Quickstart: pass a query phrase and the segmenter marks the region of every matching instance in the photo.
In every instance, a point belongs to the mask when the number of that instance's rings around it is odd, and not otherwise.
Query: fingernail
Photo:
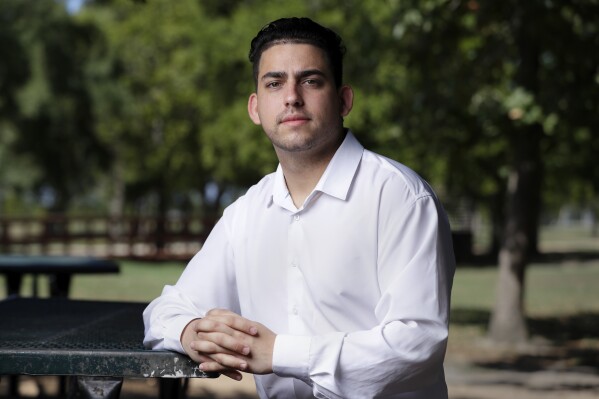
[[[203,363],[200,363],[199,365],[199,369],[201,370],[205,370],[205,367]]]
[[[242,353],[242,354],[246,355],[249,354],[250,350],[251,349],[247,346],[245,346],[244,348],[243,346]]]
[[[247,363],[241,363],[239,367],[241,370],[245,370],[247,367]]]
[[[255,334],[258,332],[257,328],[255,327],[250,327],[250,334],[254,335]]]
[[[242,376],[240,375],[234,375],[234,379],[238,381],[240,381],[242,378]]]

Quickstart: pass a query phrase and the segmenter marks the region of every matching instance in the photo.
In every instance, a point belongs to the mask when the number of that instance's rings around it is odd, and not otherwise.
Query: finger
[[[240,357],[235,356],[237,355],[232,355],[220,353],[213,354],[207,355],[210,359],[210,363],[215,362],[224,368],[233,369],[240,371],[246,371],[248,368],[248,362],[246,358]]]
[[[244,347],[249,345],[248,338],[257,333],[257,328],[244,319],[240,320],[231,319],[221,316],[211,316],[211,318],[206,318],[199,321],[194,325],[195,340],[207,340],[212,341],[220,345],[239,353],[244,354]],[[222,335],[215,335],[219,333]]]
[[[218,308],[213,308],[206,313],[206,316],[210,316],[215,315],[213,316],[232,315],[239,315],[231,310]]]
[[[200,364],[199,367],[201,371],[208,372],[216,372],[234,380],[239,381],[242,379],[242,373],[238,371],[233,369],[229,369],[224,367],[217,362],[206,361]]]
[[[234,380],[239,381],[242,379],[242,375],[239,371],[232,369],[227,368],[214,361],[208,357],[203,355],[198,355],[198,361],[200,370],[207,372],[216,372]]]
[[[239,340],[225,334],[215,333],[208,334],[201,334],[198,338],[200,339],[190,342],[190,348],[195,351],[211,354],[218,353],[225,353],[232,354],[236,353],[246,356],[250,354],[250,346]]]
[[[242,380],[242,373],[238,372],[240,371],[232,370],[226,370],[219,373],[225,376],[235,380],[238,381]]]
[[[197,333],[203,333],[219,332],[230,335],[234,335],[238,331],[234,328],[229,325],[235,323],[222,316],[209,316],[197,321],[194,326],[194,331]]]
[[[198,353],[198,357],[200,365],[206,364],[208,366],[202,366],[201,369],[204,370],[204,367],[208,367],[212,371],[220,372],[227,369],[243,371],[247,370],[248,366],[247,359],[237,357],[234,355],[230,355],[221,353],[213,354]]]
[[[232,329],[252,335],[256,335],[258,331],[258,327],[256,323],[241,316],[227,310],[218,309],[214,309],[209,311],[206,316],[203,320],[210,321],[214,321],[218,323],[222,323]]]

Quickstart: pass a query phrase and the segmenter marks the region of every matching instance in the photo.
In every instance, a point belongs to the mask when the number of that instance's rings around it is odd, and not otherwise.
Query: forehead
[[[296,43],[283,43],[276,44],[263,52],[260,59],[258,77],[260,78],[265,74],[271,72],[291,72],[312,69],[317,69],[328,75],[332,75],[330,64],[325,51],[318,47],[310,44]]]

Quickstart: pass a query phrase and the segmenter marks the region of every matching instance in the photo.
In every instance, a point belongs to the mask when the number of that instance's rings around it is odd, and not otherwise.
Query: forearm
[[[187,353],[181,344],[181,334],[185,327],[192,320],[200,316],[200,311],[189,305],[187,301],[182,299],[180,295],[173,287],[167,286],[164,290],[162,296],[152,301],[144,311],[143,316],[145,328],[145,334],[143,343],[145,347],[158,350],[166,349],[183,353]]]
[[[351,333],[337,333],[308,337],[301,337],[285,335],[278,336],[275,345],[273,361],[274,373],[282,377],[291,377],[301,379],[313,387],[314,394],[320,393],[330,397],[356,398],[373,397],[385,393],[405,392],[420,389],[435,382],[441,374],[447,338],[447,328],[443,325],[424,322],[409,325],[398,320],[370,330]]]
[[[197,253],[187,266],[177,282],[174,286],[167,285],[160,296],[150,303],[144,312],[145,335],[144,346],[155,349],[166,349],[184,352],[181,342],[181,333],[191,320],[202,317],[212,308],[224,308],[239,312],[239,302],[235,291],[230,288],[235,285],[234,268],[231,261],[231,251],[224,221],[220,221],[213,230],[201,251]]]

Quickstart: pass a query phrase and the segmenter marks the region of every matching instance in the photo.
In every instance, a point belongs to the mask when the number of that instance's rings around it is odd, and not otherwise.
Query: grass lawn
[[[526,277],[525,306],[528,314],[534,316],[564,315],[585,312],[599,312],[599,252],[596,260],[572,261],[565,261],[557,263],[533,263],[528,267]],[[497,266],[488,267],[458,267],[455,277],[452,299],[452,308],[457,309],[471,308],[482,310],[491,310],[496,296]]]
[[[589,260],[568,260],[551,263],[534,263],[529,266],[526,277],[526,306],[528,313],[535,316],[572,314],[582,312],[599,312],[599,252],[598,258]],[[76,275],[73,280],[71,290],[71,297],[78,299],[128,300],[135,301],[149,301],[159,295],[165,284],[174,284],[184,268],[184,263],[152,263],[121,261],[121,274],[109,275]],[[455,276],[452,300],[452,308],[457,309],[469,308],[490,311],[495,298],[497,269],[493,264],[482,267],[469,267],[459,266]],[[42,296],[48,296],[46,277],[40,276],[38,285]],[[31,277],[27,276],[23,284],[23,295],[30,295]],[[0,284],[0,297],[4,295],[4,284]]]
[[[71,297],[77,299],[91,299],[137,301],[148,302],[160,295],[165,284],[171,285],[175,284],[184,268],[185,263],[153,263],[120,261],[121,272],[117,275],[81,275],[75,277],[71,291]]]
[[[175,284],[186,264],[173,262],[163,263],[120,261],[120,274],[74,275],[70,290],[70,298],[77,299],[91,299],[148,302],[160,294],[165,284]],[[48,297],[48,286],[47,277],[41,275],[38,279],[38,288],[41,297]],[[32,276],[25,276],[22,285],[22,296],[31,296]],[[4,278],[0,276],[0,298],[5,296]]]
[[[599,241],[599,237],[592,237],[587,230],[546,228],[541,231],[540,247],[542,252],[563,255],[550,257],[543,261],[529,265],[526,276],[526,308],[528,313],[535,316],[565,314],[584,312],[599,312]],[[71,290],[71,297],[79,299],[92,299],[149,301],[159,295],[165,284],[174,284],[184,268],[184,262],[155,263],[143,262],[121,261],[121,273],[116,275],[76,275],[73,280]],[[497,268],[495,264],[474,267],[459,265],[455,276],[451,307],[458,309],[471,308],[482,310],[490,310],[495,299]],[[47,280],[41,275],[38,285],[42,296],[47,296]],[[28,296],[31,292],[31,277],[26,276],[23,285],[23,295]],[[5,295],[3,277],[0,277],[0,298]]]
[[[544,256],[527,267],[525,287],[525,308],[532,346],[509,351],[504,347],[489,344],[485,339],[491,311],[496,297],[497,265],[474,267],[459,266],[455,275],[452,299],[452,309],[448,359],[466,359],[471,364],[493,368],[497,365],[504,369],[523,370],[570,370],[577,367],[599,370],[599,288],[599,238],[582,229],[545,229],[541,232],[540,249]]]
[[[529,265],[526,276],[525,306],[527,315],[533,320],[564,320],[581,315],[599,315],[599,237],[592,237],[586,229],[542,229],[540,247],[543,252],[553,254],[542,261]],[[78,275],[74,277],[71,289],[71,297],[77,299],[92,299],[138,301],[148,302],[160,294],[165,284],[175,284],[185,265],[181,262],[161,263],[151,263],[122,261],[119,275]],[[459,265],[455,276],[452,300],[452,334],[466,338],[484,335],[490,311],[495,300],[497,269],[495,265],[472,267]],[[47,283],[44,277],[40,277],[39,285],[41,296],[48,296]],[[30,295],[31,277],[25,277],[23,295]],[[3,280],[0,276],[0,298],[5,296]],[[599,333],[599,327],[591,327],[591,331]]]

